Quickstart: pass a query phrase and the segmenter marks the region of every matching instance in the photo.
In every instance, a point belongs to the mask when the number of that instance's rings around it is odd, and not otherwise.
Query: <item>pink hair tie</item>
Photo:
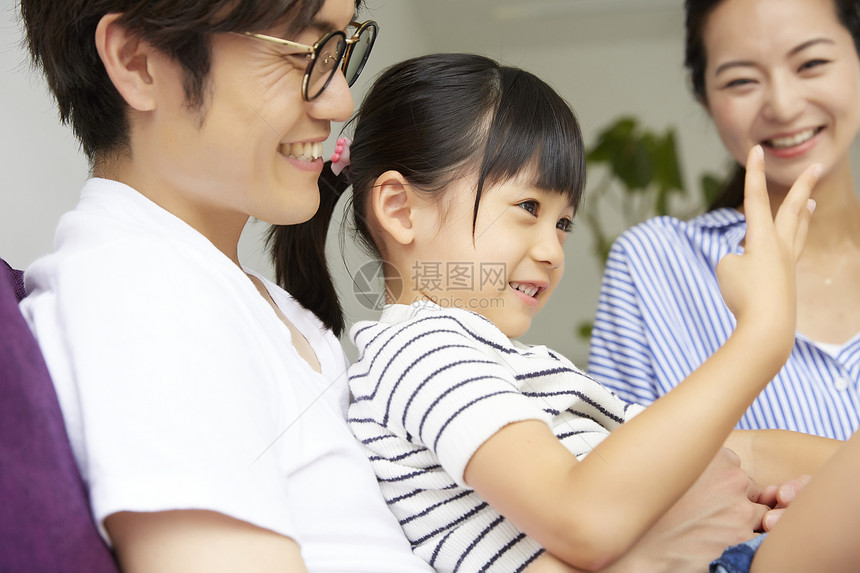
[[[331,168],[333,173],[337,176],[346,168],[350,165],[350,146],[353,140],[343,137],[337,140],[335,150],[331,157]]]

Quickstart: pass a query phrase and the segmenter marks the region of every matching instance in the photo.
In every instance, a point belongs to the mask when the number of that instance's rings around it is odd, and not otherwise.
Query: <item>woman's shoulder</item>
[[[730,243],[742,238],[745,228],[745,220],[742,214],[735,209],[725,208],[708,212],[687,220],[669,216],[660,216],[651,218],[624,231],[615,242],[612,249],[615,254],[619,252],[631,252],[638,253],[660,251],[668,251],[677,252],[685,246],[696,251],[709,248],[712,243]]]
[[[721,232],[738,225],[746,224],[743,214],[733,208],[721,208],[687,219],[670,216],[661,216],[653,217],[626,230],[621,236],[622,238],[645,235],[688,235],[693,233],[712,232]]]

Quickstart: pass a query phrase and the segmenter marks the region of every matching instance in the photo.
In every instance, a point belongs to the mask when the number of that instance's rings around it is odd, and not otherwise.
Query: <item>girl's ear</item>
[[[393,240],[402,245],[410,245],[414,239],[415,231],[413,221],[416,197],[413,188],[402,174],[397,171],[387,171],[377,178],[371,192],[371,210],[379,225]]]
[[[154,48],[147,43],[130,34],[125,27],[116,22],[122,14],[110,13],[102,17],[97,26],[95,37],[97,51],[114,86],[131,108],[140,111],[150,111],[156,108],[156,97],[153,78],[150,67],[153,63]]]

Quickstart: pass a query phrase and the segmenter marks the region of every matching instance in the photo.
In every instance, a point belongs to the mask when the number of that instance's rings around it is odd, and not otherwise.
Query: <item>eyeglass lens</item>
[[[341,33],[333,34],[326,39],[324,44],[319,48],[308,75],[306,89],[306,96],[308,100],[313,100],[325,89],[336,72],[337,66],[343,57],[344,63],[344,74],[348,85],[352,86],[366,64],[377,33],[377,26],[372,22],[357,30],[358,36],[353,44],[347,45],[345,38]]]
[[[343,37],[339,34],[332,34],[318,50],[317,55],[312,64],[308,79],[307,92],[307,96],[312,99],[319,95],[325,88],[334,74],[338,64],[346,47],[346,43]]]
[[[345,77],[351,87],[363,69],[368,59],[370,53],[370,49],[374,43],[377,30],[376,25],[370,24],[359,30],[359,34],[356,42],[351,45],[347,54],[344,71]]]

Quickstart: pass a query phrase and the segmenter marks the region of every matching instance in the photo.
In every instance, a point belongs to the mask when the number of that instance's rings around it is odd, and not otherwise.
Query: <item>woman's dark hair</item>
[[[98,23],[107,13],[122,13],[119,21],[125,28],[181,64],[183,70],[185,95],[190,109],[199,109],[203,103],[204,85],[209,71],[212,34],[227,32],[262,31],[275,25],[284,25],[290,35],[306,29],[323,4],[322,0],[20,0],[20,10],[26,29],[26,40],[34,65],[41,69],[57,102],[61,121],[70,124],[92,164],[97,153],[120,150],[128,145],[128,125],[125,102],[114,87],[97,53],[94,38]]]
[[[321,206],[314,218],[302,225],[272,228],[269,239],[279,282],[338,335],[343,330],[345,320],[327,269],[324,251],[325,237],[336,199],[351,182],[353,187],[352,223],[361,241],[371,252],[379,255],[367,213],[368,195],[377,178],[388,170],[397,170],[415,187],[428,195],[442,192],[447,185],[477,168],[477,184],[473,220],[473,230],[483,189],[488,185],[502,183],[531,169],[536,187],[563,194],[578,208],[585,182],[585,162],[581,132],[571,108],[550,86],[529,72],[501,65],[483,56],[467,54],[437,54],[410,59],[386,69],[375,82],[351,124],[354,128],[349,177],[335,178],[327,167],[320,180]]]
[[[704,28],[710,15],[724,0],[685,0],[686,15],[685,24],[686,32],[685,65],[689,73],[691,86],[695,96],[703,106],[707,104],[705,85],[705,71],[707,64],[707,57],[703,37]],[[725,207],[737,207],[743,204],[745,169],[740,165],[736,165],[730,178],[723,190],[708,207],[709,210]],[[840,23],[849,31],[856,49],[860,57],[860,0],[832,0]]]

